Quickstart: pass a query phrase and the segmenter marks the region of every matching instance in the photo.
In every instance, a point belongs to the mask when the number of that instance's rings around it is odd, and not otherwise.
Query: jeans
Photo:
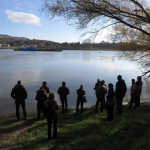
[[[81,102],[81,114],[83,111],[83,104],[84,102],[83,101],[79,101],[77,100],[76,110],[76,114],[78,114],[79,103],[80,104]]]
[[[57,138],[57,123],[58,117],[57,117],[53,119],[47,119],[48,129],[48,137],[50,140],[51,136],[51,128],[53,122],[54,133],[53,131],[53,138]]]
[[[62,113],[63,111],[64,113],[66,108],[66,113],[68,109],[68,105],[67,100],[61,100],[62,106]],[[64,107],[64,102],[65,103],[65,109]]]
[[[20,115],[19,110],[20,108],[20,104],[21,106],[23,111],[24,117],[25,120],[27,116],[25,104],[25,100],[19,101],[16,100],[15,105],[16,103],[16,116],[19,121]]]
[[[122,104],[123,98],[121,99],[116,99],[117,105],[117,112],[118,114],[122,114],[123,113],[123,109]]]

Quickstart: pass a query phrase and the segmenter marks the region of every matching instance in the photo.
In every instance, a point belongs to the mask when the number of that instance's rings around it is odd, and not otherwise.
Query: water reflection
[[[66,85],[70,90],[70,94],[68,97],[68,102],[70,107],[75,107],[76,103],[77,96],[76,91],[79,87],[82,83],[86,92],[86,96],[88,101],[85,105],[87,107],[94,105],[96,100],[95,93],[93,88],[98,78],[106,80],[106,84],[111,82],[115,84],[117,81],[117,77],[120,73],[126,82],[128,91],[127,92],[125,99],[126,100],[130,98],[130,93],[131,79],[134,78],[135,80],[138,75],[141,75],[141,71],[138,70],[136,62],[117,59],[116,52],[112,51],[80,51],[74,50],[74,51],[52,52],[15,52],[12,50],[0,50],[0,83],[0,99],[1,103],[0,108],[0,114],[8,112],[14,112],[15,108],[14,100],[10,98],[10,94],[11,90],[17,82],[18,80],[22,80],[28,92],[29,98],[26,100],[28,109],[36,109],[35,92],[41,85],[43,81],[47,81],[49,87],[51,91],[56,92],[61,85],[62,81],[66,81]],[[142,98],[147,99],[150,95],[149,96],[150,85],[148,79],[144,79],[143,82],[144,83],[143,88]],[[60,103],[59,97],[57,94],[56,99]]]

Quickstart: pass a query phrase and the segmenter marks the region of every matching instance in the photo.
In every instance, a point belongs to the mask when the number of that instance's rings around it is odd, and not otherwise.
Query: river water
[[[26,101],[26,107],[28,111],[36,110],[36,103],[35,98],[36,92],[41,86],[43,81],[47,81],[49,87],[51,92],[57,92],[58,88],[62,85],[62,81],[66,81],[66,86],[70,88],[70,93],[68,97],[68,104],[70,108],[75,108],[77,96],[76,91],[79,87],[83,83],[88,103],[84,103],[84,107],[89,107],[95,104],[96,101],[95,92],[93,89],[98,78],[101,80],[104,79],[107,85],[110,83],[117,83],[117,75],[121,74],[126,83],[128,90],[124,99],[124,101],[128,101],[130,98],[130,92],[131,80],[132,78],[136,79],[138,75],[141,75],[141,72],[138,68],[136,62],[124,60],[120,60],[117,56],[117,52],[113,51],[93,51],[71,50],[65,50],[61,52],[16,52],[11,49],[7,50],[1,49],[0,52],[0,115],[15,112],[15,105],[14,101],[10,96],[11,90],[16,84],[18,80],[22,80],[25,87],[28,93],[28,98]],[[143,99],[148,99],[150,96],[150,90],[149,81],[147,78],[143,78],[143,91],[141,97]],[[56,100],[61,104],[59,99],[59,95],[57,93]]]

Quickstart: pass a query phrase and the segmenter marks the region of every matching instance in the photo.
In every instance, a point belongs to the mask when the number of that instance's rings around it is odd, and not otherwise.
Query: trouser
[[[140,105],[140,94],[137,98],[137,107],[141,106]]]
[[[53,127],[54,129],[53,134],[53,138],[57,138],[57,123],[58,117],[57,117],[53,119],[47,119],[48,129],[48,138],[51,138],[51,128],[53,122]]]
[[[85,102],[77,100],[76,108],[76,112],[78,115],[78,110],[80,102],[81,104],[81,109],[80,113],[84,112],[83,111],[83,103]]]
[[[44,120],[45,118],[45,108],[41,108],[43,109],[38,109],[38,119],[40,119],[40,114],[42,110]]]
[[[25,100],[19,101],[16,100],[15,102],[16,106],[16,116],[19,121],[20,116],[19,109],[20,109],[20,105],[21,105],[23,112],[24,118],[25,120],[27,116],[25,104]]]
[[[118,114],[122,114],[123,113],[123,109],[122,104],[123,98],[121,99],[116,99],[117,105],[117,112]]]
[[[130,107],[128,108],[131,108],[133,103],[135,102],[135,109],[137,107],[137,103],[138,103],[139,96],[133,96],[132,98],[131,96]]]
[[[107,105],[107,108],[108,120],[109,121],[113,120],[113,115],[114,105]]]
[[[105,99],[103,98],[101,99],[97,99],[95,108],[95,112],[99,111],[98,110],[98,106],[101,101],[101,113],[103,111]]]
[[[68,107],[67,99],[65,100],[61,100],[62,106],[62,112],[65,112],[65,108],[67,113]],[[64,105],[65,103],[65,107],[64,109]]]

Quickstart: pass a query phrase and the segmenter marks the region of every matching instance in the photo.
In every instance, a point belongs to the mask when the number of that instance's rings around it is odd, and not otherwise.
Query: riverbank
[[[108,150],[112,149],[116,150],[125,149],[131,150],[130,149],[150,149],[150,127],[149,129],[150,119],[149,115],[150,111],[150,106],[145,106],[143,102],[142,106],[135,109],[128,110],[128,105],[123,106],[124,111],[124,115],[114,115],[114,120],[110,122],[107,121],[107,113],[105,109],[103,113],[98,112],[96,115],[94,112],[94,108],[85,108],[82,115],[75,115],[75,109],[71,109],[65,114],[60,113],[61,110],[59,110],[58,128],[58,139],[47,141],[47,124],[46,120],[42,120],[38,121],[36,112],[32,112],[28,113],[28,117],[26,121],[22,119],[21,121],[17,122],[14,114],[6,116],[0,117],[0,149],[8,149],[12,150],[29,149],[35,150],[45,149],[58,150],[56,149],[66,150],[70,150],[74,149],[85,150],[89,149],[95,150],[99,149]],[[114,111],[116,113],[116,107]],[[20,117],[23,118],[23,116]]]

